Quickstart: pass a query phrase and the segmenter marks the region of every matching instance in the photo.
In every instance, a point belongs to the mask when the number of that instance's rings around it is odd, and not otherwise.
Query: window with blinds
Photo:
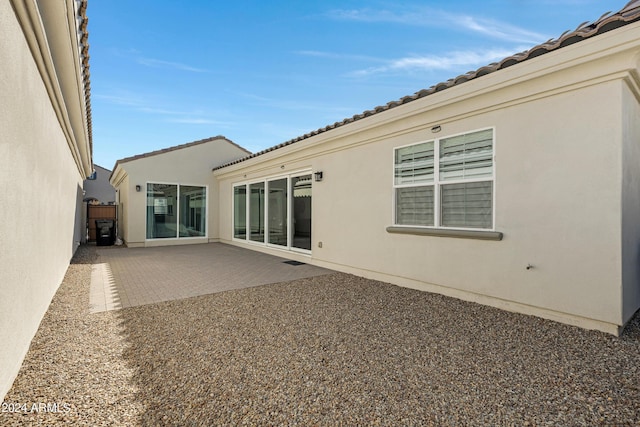
[[[445,227],[476,228],[482,228],[486,229],[492,227],[492,181],[477,182],[441,185],[441,225]]]
[[[459,228],[493,229],[493,177],[494,173],[493,150],[493,128],[394,149],[395,224],[402,225]]]
[[[434,176],[434,142],[423,143],[397,149],[395,155],[395,184],[412,184],[426,182],[433,182]]]
[[[439,176],[440,180],[451,180],[468,179],[492,177],[493,171],[493,130],[487,130],[453,137],[440,140],[439,165]]]
[[[433,186],[419,186],[417,187],[404,187],[396,189],[396,223],[400,225],[413,225],[434,226],[434,190]]]

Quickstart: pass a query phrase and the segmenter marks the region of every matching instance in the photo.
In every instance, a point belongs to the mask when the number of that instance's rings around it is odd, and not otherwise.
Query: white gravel
[[[89,282],[95,251],[90,247],[81,247],[40,327],[16,381],[6,397],[3,410],[17,404],[26,411],[0,413],[0,425],[304,425],[640,425],[640,320],[637,315],[620,338],[535,318],[340,273],[109,312],[88,314]],[[58,411],[32,411],[33,403],[43,403]]]

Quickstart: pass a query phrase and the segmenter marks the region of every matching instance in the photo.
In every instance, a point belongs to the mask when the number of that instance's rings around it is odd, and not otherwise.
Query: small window
[[[394,149],[395,225],[401,225],[454,228],[493,229],[493,129],[479,131]]]

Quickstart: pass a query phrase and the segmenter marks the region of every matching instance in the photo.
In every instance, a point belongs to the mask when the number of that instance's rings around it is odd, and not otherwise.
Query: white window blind
[[[402,225],[413,225],[434,226],[434,186],[430,186],[406,187],[396,189],[396,223]]]
[[[440,140],[440,152],[439,154],[440,166],[439,180],[448,180],[469,179],[485,177],[491,177],[493,172],[493,142],[492,129],[481,131]]]
[[[395,185],[430,182],[433,182],[434,176],[434,142],[433,141],[396,149],[395,157]]]
[[[493,128],[394,149],[395,224],[402,225],[493,229],[493,175],[494,171],[493,150]]]
[[[483,181],[479,182],[454,184],[449,184],[441,186],[441,220],[442,226],[449,227],[480,228],[491,228],[492,224],[492,181]]]

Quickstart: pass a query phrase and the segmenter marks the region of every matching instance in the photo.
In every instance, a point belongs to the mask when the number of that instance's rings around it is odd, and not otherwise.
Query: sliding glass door
[[[292,175],[246,184],[238,184],[233,187],[233,239],[272,245],[292,250],[311,251],[312,208],[312,174],[299,175]]]
[[[207,236],[206,224],[207,220],[206,199],[207,188],[203,186],[197,186],[174,184],[147,183],[147,203],[146,238],[151,239],[174,238],[203,237]]]

